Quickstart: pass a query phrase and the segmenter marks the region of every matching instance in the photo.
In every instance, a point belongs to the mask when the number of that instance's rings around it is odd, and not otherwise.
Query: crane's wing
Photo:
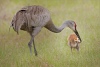
[[[25,12],[27,9],[28,8],[21,8],[23,9],[19,10],[13,18],[11,24],[12,25],[9,27],[13,27],[14,31],[18,32],[16,33],[19,34],[19,31],[21,27],[25,22],[26,21]]]

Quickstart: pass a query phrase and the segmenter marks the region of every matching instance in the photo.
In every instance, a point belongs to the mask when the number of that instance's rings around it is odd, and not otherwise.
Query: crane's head
[[[82,41],[78,32],[76,28],[77,26],[75,22],[70,20],[68,21],[67,22],[67,26],[74,31],[74,32],[77,36],[79,38],[80,42]]]

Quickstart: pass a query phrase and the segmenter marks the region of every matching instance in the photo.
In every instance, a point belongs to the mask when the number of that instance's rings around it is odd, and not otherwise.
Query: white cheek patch
[[[75,30],[75,27],[73,25],[73,30]]]

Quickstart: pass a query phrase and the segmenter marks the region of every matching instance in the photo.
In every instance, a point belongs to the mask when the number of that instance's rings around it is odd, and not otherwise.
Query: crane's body
[[[76,23],[74,21],[68,20],[70,21],[65,21],[60,27],[56,27],[53,23],[50,15],[50,12],[48,11],[49,10],[41,6],[35,5],[33,6],[27,6],[18,11],[15,16],[14,16],[12,21],[11,24],[11,25],[16,32],[19,33],[19,30],[22,30],[26,31],[30,34],[31,38],[28,44],[30,49],[30,52],[32,52],[31,48],[32,44],[33,41],[34,51],[36,56],[37,54],[37,53],[34,42],[34,38],[40,31],[43,27],[44,27],[51,31],[55,33],[58,33],[62,31],[65,27],[69,27],[71,29],[76,33],[80,40],[81,40],[81,39],[76,29]]]
[[[31,27],[42,27],[40,28],[44,27],[51,18],[50,19],[50,14],[48,10],[43,7],[34,5],[34,7],[32,6],[28,6],[24,7],[16,13],[16,14],[13,19],[13,21],[16,21],[17,19],[17,22],[11,23],[16,26],[13,26],[15,31],[17,32],[21,29],[22,30],[28,31],[31,30]],[[44,9],[45,9],[45,10],[44,11]],[[18,19],[19,19],[19,20],[18,21]]]

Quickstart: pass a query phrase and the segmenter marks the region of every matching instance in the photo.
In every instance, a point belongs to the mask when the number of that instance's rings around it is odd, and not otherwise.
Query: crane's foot
[[[35,47],[34,50],[35,56],[37,56],[38,55]]]

